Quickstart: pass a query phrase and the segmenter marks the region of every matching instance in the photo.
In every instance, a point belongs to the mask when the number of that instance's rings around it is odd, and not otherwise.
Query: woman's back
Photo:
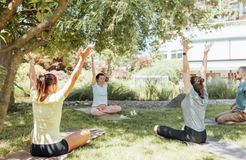
[[[49,144],[56,143],[60,141],[61,141],[60,130],[59,131],[61,118],[62,111],[62,107],[64,99],[64,94],[62,90],[61,91],[49,95],[43,102],[39,102],[38,99],[38,93],[35,91],[32,92],[32,103],[34,128],[33,133],[32,142],[35,144]]]
[[[205,128],[204,121],[206,108],[208,103],[208,95],[206,90],[205,88],[204,96],[203,100],[197,93],[192,86],[188,95],[187,93],[181,104],[181,108],[182,108],[185,125],[199,132],[203,131]]]

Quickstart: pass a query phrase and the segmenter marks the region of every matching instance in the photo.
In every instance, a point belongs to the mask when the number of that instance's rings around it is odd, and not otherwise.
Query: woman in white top
[[[210,44],[205,46],[203,62],[202,67],[200,71],[201,77],[195,76],[190,77],[190,72],[189,65],[187,57],[187,53],[189,49],[188,42],[187,40],[183,40],[183,72],[184,88],[184,92],[186,95],[181,104],[181,109],[182,107],[184,121],[185,125],[184,130],[178,130],[162,125],[156,125],[154,130],[157,134],[166,138],[177,139],[183,141],[189,141],[197,143],[205,143],[207,135],[204,123],[205,115],[206,108],[208,103],[208,96],[207,91],[205,86],[206,84],[207,61],[207,55],[212,45]]]
[[[96,74],[93,55],[92,57],[91,57],[92,61],[92,79],[93,97],[93,102],[91,112],[92,115],[99,116],[116,113],[121,111],[122,110],[120,106],[116,105],[108,105],[108,97],[107,88],[108,86],[106,80],[108,78],[110,71],[110,64],[112,60],[112,58],[111,56],[108,60],[108,68],[106,76],[104,73],[100,73],[96,75]]]
[[[90,53],[92,48],[88,46],[84,51],[81,47],[80,51],[80,58],[78,63],[75,68],[70,78],[62,89],[57,92],[57,80],[56,76],[50,73],[37,77],[35,72],[33,55],[31,53],[27,54],[30,61],[30,84],[32,103],[34,128],[31,134],[31,143],[32,141],[31,150],[31,154],[34,156],[49,157],[62,155],[67,153],[74,149],[87,143],[91,136],[89,131],[85,130],[77,131],[68,136],[63,139],[61,138],[60,129],[60,123],[61,119],[62,109],[63,102],[70,92],[79,76],[85,61],[87,57]]]

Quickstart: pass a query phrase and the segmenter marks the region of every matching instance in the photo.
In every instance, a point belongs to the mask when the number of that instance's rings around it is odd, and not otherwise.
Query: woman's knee
[[[97,110],[94,108],[91,109],[91,114],[94,115],[98,114],[97,113]]]
[[[102,112],[95,108],[92,108],[91,110],[91,114],[95,116],[100,116],[106,114]]]
[[[122,111],[122,107],[117,105],[115,107],[118,112],[121,111]]]
[[[90,131],[88,130],[83,130],[79,133],[83,136],[81,137],[84,137],[85,140],[89,140],[91,137]]]
[[[116,105],[109,105],[111,106],[107,106],[106,111],[108,113],[116,113],[121,111],[122,110],[120,106]]]
[[[154,127],[154,131],[157,135],[158,134],[159,126],[160,125],[155,125]]]
[[[222,117],[224,116],[219,116],[221,117],[216,117],[215,121],[219,124],[222,124],[226,122],[224,118]]]
[[[94,115],[98,115],[99,114],[99,110],[95,108],[92,108],[91,110],[91,114]]]

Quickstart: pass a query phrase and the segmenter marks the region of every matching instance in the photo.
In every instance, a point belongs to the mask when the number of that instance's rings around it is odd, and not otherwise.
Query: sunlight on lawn
[[[106,134],[92,141],[87,145],[72,152],[67,159],[106,160],[110,159],[121,160],[147,160],[151,159],[156,160],[181,160],[179,159],[186,160],[200,159],[207,160],[220,160],[221,158],[211,154],[198,151],[194,152],[193,148],[188,147],[182,142],[174,140],[169,140],[155,136],[153,129],[154,125],[159,124],[165,124],[178,129],[182,127],[183,123],[182,113],[180,108],[165,109],[159,110],[138,110],[138,116],[131,117],[129,113],[130,109],[124,109],[123,114],[132,118],[131,120],[113,121],[105,121],[77,111],[73,110],[74,107],[67,107],[63,109],[63,114],[61,124],[61,131],[70,128],[100,128],[105,130]],[[4,128],[0,135],[0,157],[4,157],[8,154],[18,150],[26,148],[29,144],[29,134],[32,128],[32,112],[30,107],[19,108],[18,111],[9,114],[6,120]],[[246,134],[246,127],[242,125],[218,125],[214,126],[207,126],[208,135],[220,139],[224,139],[240,145],[245,146]],[[207,117],[213,117],[218,113],[227,109],[229,106],[209,106],[207,112]]]
[[[177,141],[167,141],[158,137],[151,135],[144,137],[138,138],[134,135],[128,133],[127,136],[133,136],[136,140],[130,142],[125,140],[124,136],[122,137],[118,137],[110,138],[107,143],[105,142],[94,142],[88,147],[84,147],[87,149],[81,148],[73,153],[72,157],[78,157],[82,159],[91,159],[96,160],[103,159],[132,160],[132,159],[137,160],[147,160],[151,159],[158,160],[171,160],[189,159],[193,160],[211,157],[213,155],[205,154],[201,152],[192,153],[192,150],[184,144]],[[94,143],[97,143],[95,147]]]

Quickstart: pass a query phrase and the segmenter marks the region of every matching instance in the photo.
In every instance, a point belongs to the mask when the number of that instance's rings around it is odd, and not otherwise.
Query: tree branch
[[[39,41],[35,43],[34,43],[26,49],[24,49],[19,52],[17,53],[21,55],[22,55],[26,54],[30,52],[36,48],[37,48],[48,43],[48,41],[42,40],[40,41]]]
[[[45,30],[50,28],[55,25],[55,24],[58,20],[66,8],[69,0],[59,0],[57,9],[55,11],[53,15],[41,23],[37,25],[37,26],[33,28],[28,32],[18,39],[15,43],[0,50],[0,54],[2,53],[6,53],[16,49],[18,49],[22,47],[30,40],[34,37],[39,34]]]
[[[0,31],[8,24],[12,17],[15,13],[17,9],[17,8],[22,2],[22,0],[11,0],[13,1],[9,3],[7,8],[3,11],[0,17]]]

